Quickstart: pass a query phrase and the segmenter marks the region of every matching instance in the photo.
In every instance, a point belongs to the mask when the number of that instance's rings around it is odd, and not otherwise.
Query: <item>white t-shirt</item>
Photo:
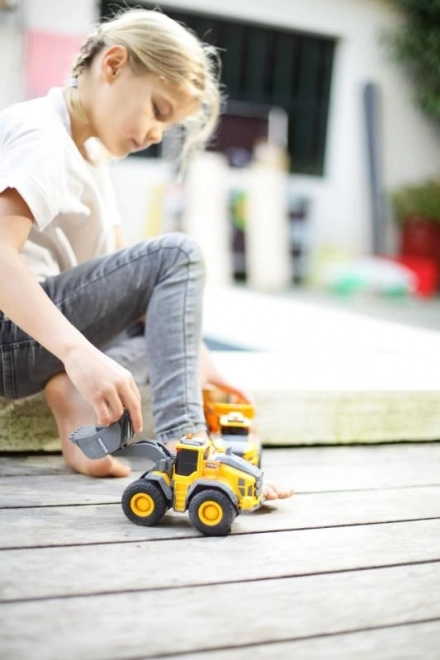
[[[24,246],[22,254],[31,271],[40,281],[94,257],[109,253],[115,247],[114,226],[120,222],[107,164],[93,165],[83,158],[71,137],[70,118],[61,88],[53,88],[47,96],[11,106],[0,113],[0,193],[9,188],[16,189],[28,205],[35,219],[30,235]],[[94,144],[85,145],[103,151],[97,140],[91,140]]]

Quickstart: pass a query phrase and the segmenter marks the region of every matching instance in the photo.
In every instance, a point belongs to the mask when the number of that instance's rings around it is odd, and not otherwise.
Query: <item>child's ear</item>
[[[108,48],[104,53],[101,64],[101,69],[104,81],[109,83],[113,82],[118,76],[128,60],[128,55],[126,47],[122,45],[115,45]]]

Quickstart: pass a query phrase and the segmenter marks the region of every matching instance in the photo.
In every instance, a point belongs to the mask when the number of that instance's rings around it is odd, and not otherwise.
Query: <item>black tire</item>
[[[221,536],[229,534],[233,522],[237,514],[236,508],[228,495],[221,491],[214,489],[207,489],[199,492],[194,495],[191,500],[188,508],[190,521],[195,528],[204,534],[210,536]]]
[[[159,486],[153,482],[141,478],[129,485],[123,493],[121,502],[123,511],[129,520],[138,525],[145,526],[151,526],[157,523],[163,517],[166,512],[168,507],[166,498]]]

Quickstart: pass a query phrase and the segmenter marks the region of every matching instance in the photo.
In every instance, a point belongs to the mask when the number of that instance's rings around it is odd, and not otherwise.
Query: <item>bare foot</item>
[[[268,502],[270,500],[285,499],[290,498],[294,493],[293,487],[292,488],[274,483],[269,483],[265,482],[263,485],[263,491],[265,498]]]
[[[96,460],[88,459],[78,447],[70,441],[69,436],[78,426],[97,423],[92,409],[72,384],[67,375],[63,372],[52,378],[47,384],[45,390],[45,396],[55,418],[60,436],[63,457],[67,465],[76,472],[95,477],[126,477],[130,472],[130,467],[111,456]]]

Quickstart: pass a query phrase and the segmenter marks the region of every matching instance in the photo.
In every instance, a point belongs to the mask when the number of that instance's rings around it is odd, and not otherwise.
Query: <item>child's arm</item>
[[[27,268],[19,254],[31,230],[33,218],[28,206],[15,190],[9,189],[0,195],[0,308],[7,317],[63,362],[67,375],[81,394],[93,407],[97,416],[98,424],[105,425],[114,422],[121,417],[124,407],[128,409],[136,432],[142,429],[142,417],[139,391],[130,373],[96,348],[65,318],[48,297]]]
[[[213,361],[208,347],[202,341],[200,359],[200,375],[202,387],[204,389],[212,387],[215,387],[227,392],[237,398],[239,402],[253,404],[250,395],[240,388],[234,385],[222,374]]]

